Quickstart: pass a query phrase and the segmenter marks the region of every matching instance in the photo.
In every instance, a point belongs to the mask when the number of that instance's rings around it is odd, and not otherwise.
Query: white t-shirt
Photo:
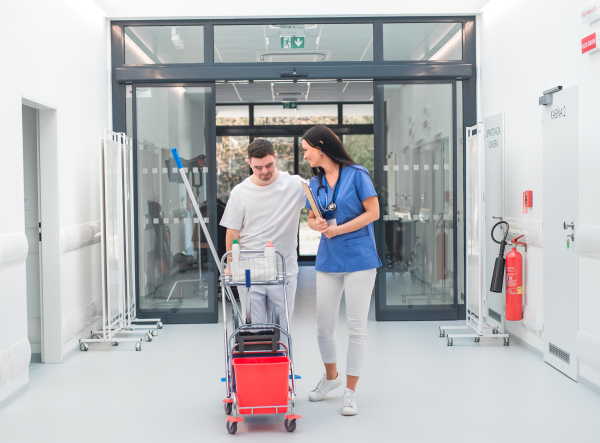
[[[233,230],[240,230],[239,241],[241,249],[263,249],[270,240],[276,250],[284,254],[286,265],[286,272],[289,276],[298,274],[297,254],[296,250],[300,211],[304,208],[306,199],[301,183],[301,177],[280,171],[277,179],[271,184],[264,186],[259,186],[253,183],[250,176],[232,190],[223,215],[220,225]]]

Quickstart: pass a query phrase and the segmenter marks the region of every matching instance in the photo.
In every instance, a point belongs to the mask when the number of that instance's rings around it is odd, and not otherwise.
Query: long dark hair
[[[356,164],[344,148],[341,141],[331,129],[323,125],[319,125],[311,128],[304,134],[303,139],[311,146],[320,150],[332,160],[336,164],[344,166]],[[312,169],[313,176],[318,176],[321,181],[325,171],[321,167],[313,168]]]

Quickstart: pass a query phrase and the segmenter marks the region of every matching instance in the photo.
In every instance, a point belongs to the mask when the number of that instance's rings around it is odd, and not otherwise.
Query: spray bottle
[[[235,239],[233,240],[232,249],[232,261],[236,262],[239,261],[240,251],[240,246],[237,239]]]
[[[275,249],[271,241],[268,241],[268,242],[264,249],[264,256],[267,257],[275,257]]]

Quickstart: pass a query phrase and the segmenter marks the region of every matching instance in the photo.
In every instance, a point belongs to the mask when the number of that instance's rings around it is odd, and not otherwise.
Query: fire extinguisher
[[[504,256],[505,246],[510,244],[506,240],[509,230],[509,226],[507,222],[502,221],[495,224],[492,230],[491,234],[493,241],[501,245],[499,255],[496,259],[490,290],[492,292],[502,293],[505,265],[506,267],[506,279],[507,283],[505,316],[506,320],[513,321],[518,321],[522,319],[522,299],[523,295],[522,278],[522,256],[517,250],[517,245],[524,246],[527,244],[516,241],[524,235],[515,238],[511,241],[512,249],[507,255],[505,261]],[[506,224],[506,230],[502,241],[496,240],[494,236],[494,229],[501,224]]]
[[[522,260],[522,256],[517,250],[517,245],[526,246],[526,244],[516,241],[524,235],[520,235],[511,241],[512,249],[506,256],[506,299],[505,318],[509,321],[518,321],[522,320],[523,290],[522,281],[523,267]]]

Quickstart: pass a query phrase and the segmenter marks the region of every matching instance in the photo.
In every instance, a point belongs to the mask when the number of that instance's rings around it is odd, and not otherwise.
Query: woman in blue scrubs
[[[327,126],[314,126],[304,135],[302,143],[305,160],[309,161],[314,175],[309,184],[323,218],[317,217],[306,202],[310,211],[308,222],[310,228],[322,234],[316,258],[317,322],[318,343],[326,372],[316,387],[309,395],[310,401],[322,401],[329,391],[342,385],[337,369],[335,332],[337,327],[341,297],[344,290],[349,339],[346,370],[346,387],[342,400],[342,415],[356,415],[358,411],[355,395],[356,386],[366,354],[367,318],[376,275],[376,269],[382,265],[376,250],[374,235],[373,222],[379,218],[379,202],[369,174],[365,168],[355,164],[344,148],[339,138]]]

